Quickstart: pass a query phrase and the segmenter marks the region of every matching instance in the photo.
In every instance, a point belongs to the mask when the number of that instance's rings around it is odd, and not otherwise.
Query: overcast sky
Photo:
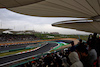
[[[60,18],[53,18],[41,17],[29,16],[16,13],[13,12],[6,9],[0,9],[0,28],[9,28],[15,30],[13,31],[18,30],[18,31],[29,30],[33,30],[41,32],[45,32],[43,31],[48,32],[59,32],[61,34],[89,34],[89,33],[78,31],[71,29],[63,28],[55,27],[51,26],[51,24],[56,22],[68,20],[74,20],[78,18],[62,18],[64,17]]]

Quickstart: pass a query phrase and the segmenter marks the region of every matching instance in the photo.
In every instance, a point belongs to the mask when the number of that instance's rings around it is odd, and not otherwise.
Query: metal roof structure
[[[0,5],[1,5],[0,7],[2,7],[2,6],[12,11],[23,14],[28,15],[34,16],[49,17],[80,17],[91,18],[97,16],[99,16],[100,14],[100,0],[10,0],[8,3],[8,0],[0,0]]]
[[[14,34],[15,34],[23,32],[24,31],[9,31]]]
[[[23,32],[36,32],[33,30],[26,30]]]
[[[12,30],[10,29],[2,29],[4,28],[0,29],[0,34],[4,32],[2,31]]]
[[[93,22],[93,20],[73,20],[69,21],[64,21],[53,23],[52,26],[66,28],[75,29],[81,31],[90,32],[95,33],[99,33],[100,35],[100,22]]]
[[[45,0],[0,0],[0,8],[10,8],[22,6],[32,4],[37,3]]]
[[[63,26],[59,26],[59,24],[55,25],[56,26],[67,28],[67,27],[70,28],[74,28],[78,30],[80,30],[92,32],[97,32],[98,34],[99,29],[99,25],[98,27],[100,20],[100,0],[9,0],[9,3],[8,0],[0,0],[0,8],[7,8],[7,9],[21,14],[33,16],[48,17],[66,17],[85,18],[93,20],[92,23],[81,23],[67,24],[68,21],[67,20],[65,25],[65,23],[60,24]],[[88,29],[88,25],[92,27],[89,28]],[[80,25],[82,28],[82,29],[78,26]],[[75,27],[74,25],[79,25]],[[82,26],[85,25],[84,27]],[[75,22],[77,22],[76,20]],[[94,26],[95,25],[97,26]],[[91,29],[92,28],[92,31]]]
[[[0,31],[5,31],[10,30],[12,29],[0,29]]]
[[[24,33],[31,33],[32,34],[36,32],[33,30],[25,30]]]

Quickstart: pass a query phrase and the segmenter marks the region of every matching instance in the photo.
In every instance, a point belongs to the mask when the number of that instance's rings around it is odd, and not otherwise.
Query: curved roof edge
[[[43,1],[46,1],[44,0],[0,0],[0,8],[11,8],[15,7],[13,8],[23,6],[36,3]]]
[[[99,30],[100,32],[100,25],[99,27],[100,23],[100,22],[95,22],[92,20],[73,20],[75,21],[72,20],[70,21],[64,21],[53,23],[52,26],[64,28],[75,29],[75,30],[88,32],[95,33],[100,33]]]

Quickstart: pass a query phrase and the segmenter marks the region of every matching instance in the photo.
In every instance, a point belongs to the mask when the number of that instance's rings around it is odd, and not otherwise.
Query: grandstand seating
[[[28,34],[30,35],[26,34],[28,35],[24,34],[20,35],[22,34],[0,34],[0,42],[4,42],[13,41],[23,41],[32,40],[36,39],[36,36],[33,34]]]

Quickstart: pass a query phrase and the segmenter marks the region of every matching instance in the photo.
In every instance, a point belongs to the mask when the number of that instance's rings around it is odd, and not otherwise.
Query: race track
[[[7,63],[18,60],[24,58],[35,55],[49,51],[51,48],[52,47],[54,47],[58,45],[57,43],[49,42],[49,43],[45,45],[38,49],[38,50],[26,53],[18,54],[13,55],[9,56],[3,57],[0,58],[0,66],[3,64]],[[54,42],[64,42],[69,43],[73,40],[61,40],[57,41]]]
[[[5,57],[0,58],[0,64],[2,64],[16,60],[20,59],[34,55],[41,53],[43,53],[50,50],[52,46],[53,47],[57,46],[57,44],[55,43],[49,43],[39,49],[38,50],[26,53],[15,55],[13,55]]]

